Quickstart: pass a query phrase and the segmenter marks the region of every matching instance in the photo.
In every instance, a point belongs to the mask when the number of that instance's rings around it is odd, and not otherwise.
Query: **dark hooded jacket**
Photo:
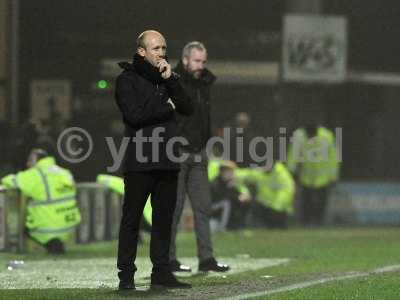
[[[208,69],[204,69],[203,73],[199,79],[195,78],[185,70],[181,60],[174,70],[174,71],[180,75],[182,85],[189,96],[192,100],[193,104],[193,114],[189,116],[179,116],[178,121],[180,134],[188,140],[189,145],[181,147],[185,150],[191,152],[199,152],[205,148],[208,140],[211,136],[210,111],[210,91],[211,85],[215,82],[216,78]]]
[[[125,136],[129,142],[128,146],[125,152],[123,165],[124,173],[140,171],[161,170],[179,170],[179,163],[173,161],[173,158],[167,156],[167,143],[172,138],[178,136],[178,130],[175,112],[171,104],[167,103],[169,97],[173,101],[176,107],[176,111],[183,115],[190,115],[193,110],[191,100],[187,95],[181,86],[179,76],[175,72],[169,79],[164,80],[161,76],[158,70],[140,56],[136,54],[132,64],[124,62],[118,64],[123,70],[116,80],[115,96],[117,104],[122,114],[123,121],[125,125]],[[144,138],[148,138],[152,136],[156,136],[156,127],[161,139],[158,143],[144,142]],[[178,143],[173,143],[172,152],[175,157],[178,157]],[[158,151],[153,151],[154,144],[158,144]],[[136,137],[137,139],[133,142],[132,137]],[[142,142],[138,142],[139,137]]]

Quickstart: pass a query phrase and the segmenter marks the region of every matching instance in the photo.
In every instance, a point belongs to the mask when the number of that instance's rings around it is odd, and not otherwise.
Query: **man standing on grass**
[[[125,136],[129,141],[124,159],[124,177],[125,189],[119,238],[117,266],[119,270],[119,290],[135,289],[134,276],[136,269],[135,263],[139,232],[139,226],[148,196],[151,194],[152,216],[152,225],[150,251],[150,257],[153,264],[151,279],[151,287],[180,288],[190,288],[190,285],[177,280],[169,268],[169,250],[172,220],[177,196],[177,181],[179,165],[169,153],[168,142],[178,136],[178,129],[175,117],[175,110],[181,114],[188,115],[192,113],[192,107],[190,99],[186,94],[180,84],[179,76],[171,71],[171,67],[166,58],[166,41],[160,33],[149,29],[138,36],[137,43],[137,50],[134,56],[132,64],[125,62],[119,65],[124,69],[117,79],[115,95],[125,126]],[[172,152],[177,153],[177,149],[173,148]]]
[[[182,163],[178,181],[178,196],[172,230],[170,253],[170,264],[172,272],[191,272],[190,267],[182,265],[177,259],[176,254],[176,237],[178,224],[183,210],[186,194],[188,194],[194,214],[194,221],[199,261],[199,271],[209,271],[224,272],[229,270],[229,266],[218,263],[214,257],[211,239],[210,228],[211,199],[208,179],[207,168],[208,159],[206,153],[206,144],[211,135],[210,124],[210,88],[216,78],[205,66],[207,59],[207,51],[202,43],[195,41],[189,43],[183,48],[182,59],[175,70],[181,77],[181,81],[184,88],[193,101],[194,113],[189,116],[181,116],[179,123],[180,132],[188,143],[180,149],[182,153],[186,154],[187,159]]]

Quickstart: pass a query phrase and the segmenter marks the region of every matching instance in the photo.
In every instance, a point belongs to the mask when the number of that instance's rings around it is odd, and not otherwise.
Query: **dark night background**
[[[149,27],[159,30],[167,37],[170,58],[178,59],[183,45],[190,40],[202,40],[207,46],[210,60],[280,62],[282,18],[285,13],[284,1],[277,0],[261,1],[169,1],[167,5],[162,2],[138,0],[94,1],[76,1],[26,0],[21,2],[20,47],[20,119],[28,119],[30,111],[30,81],[34,79],[68,79],[72,81],[73,101],[82,101],[80,115],[73,115],[73,124],[87,126],[101,137],[104,132],[101,126],[119,118],[112,91],[100,92],[92,88],[93,83],[102,78],[100,74],[100,61],[104,58],[128,58],[133,55],[136,35]],[[350,180],[359,179],[400,178],[400,164],[392,160],[400,150],[399,134],[396,130],[399,90],[397,86],[377,85],[355,82],[332,85],[315,85],[311,94],[307,85],[287,89],[288,84],[276,82],[250,85],[240,84],[218,83],[213,90],[212,116],[215,128],[230,124],[236,112],[245,111],[252,116],[254,131],[263,136],[276,135],[277,127],[284,126],[293,129],[300,125],[312,114],[321,114],[329,128],[343,127],[344,162],[342,178]],[[400,72],[400,43],[397,38],[400,32],[400,2],[392,0],[380,1],[340,0],[324,1],[323,14],[342,15],[348,17],[348,67],[349,71]],[[81,175],[83,179],[93,178],[93,174],[100,172],[105,168],[97,162],[108,159],[99,146],[95,156],[87,162],[93,173]],[[92,106],[91,111],[82,109],[82,105]]]

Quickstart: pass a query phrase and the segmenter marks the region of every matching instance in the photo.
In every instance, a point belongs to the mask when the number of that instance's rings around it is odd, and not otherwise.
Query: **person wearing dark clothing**
[[[37,141],[39,134],[37,129],[37,125],[32,122],[33,121],[28,120],[23,123],[19,126],[15,128],[14,138],[11,140],[13,144],[16,154],[12,157],[13,165],[16,169],[22,169],[26,167],[20,158],[28,156],[30,151],[37,146]]]
[[[229,148],[230,152],[227,154],[226,158],[233,161],[241,168],[246,168],[260,166],[260,163],[255,161],[251,152],[250,144],[257,136],[256,132],[254,132],[250,115],[246,112],[238,112],[235,117],[234,122],[232,126],[228,127],[230,131],[229,136],[230,147]],[[256,143],[254,150],[258,157],[263,157],[268,149],[264,148],[263,143]],[[240,143],[238,143],[238,139],[242,139]]]
[[[244,228],[247,215],[251,206],[250,205],[251,196],[249,191],[246,186],[239,182],[235,176],[235,170],[237,166],[233,161],[223,161],[220,167],[219,175],[211,182],[212,208],[212,219],[219,220],[218,225],[215,229],[225,230],[236,230]]]
[[[300,221],[307,226],[323,226],[328,200],[329,191],[338,179],[340,168],[340,163],[337,152],[335,135],[331,130],[319,125],[316,121],[311,119],[306,126],[296,129],[293,134],[293,141],[290,146],[288,152],[288,168],[296,178],[301,191],[300,198]]]
[[[151,204],[153,209],[150,251],[150,256],[153,266],[151,277],[151,287],[182,288],[187,288],[191,286],[177,280],[169,268],[169,250],[172,220],[176,202],[177,192],[177,178],[180,167],[178,163],[174,161],[178,154],[177,146],[173,145],[172,150],[167,147],[167,143],[179,134],[174,110],[185,116],[191,114],[193,110],[190,99],[181,86],[179,76],[171,71],[171,67],[166,60],[166,43],[164,37],[158,32],[150,30],[142,33],[137,40],[138,48],[131,64],[125,62],[120,64],[123,70],[116,80],[115,97],[125,125],[125,136],[129,141],[124,158],[124,178],[125,190],[119,236],[118,255],[117,266],[119,270],[119,290],[135,289],[134,274],[136,270],[135,262],[139,231],[139,226],[147,198],[151,193]]]
[[[205,149],[207,142],[211,136],[210,111],[210,89],[217,78],[208,69],[204,68],[201,77],[197,78],[187,72],[181,60],[174,70],[174,71],[180,75],[182,84],[186,92],[193,101],[194,111],[192,115],[188,116],[178,116],[178,123],[180,134],[188,140],[188,144],[181,147],[188,152],[199,152]]]
[[[178,197],[174,217],[172,229],[170,253],[170,265],[172,271],[191,271],[190,267],[182,265],[177,259],[176,252],[176,238],[178,226],[183,210],[186,193],[188,194],[194,214],[194,222],[197,244],[200,271],[213,271],[224,272],[230,270],[227,265],[219,264],[214,257],[211,239],[209,219],[211,210],[211,202],[207,171],[207,165],[206,144],[211,135],[210,126],[210,89],[216,78],[210,71],[205,68],[205,64],[207,59],[207,52],[203,44],[199,42],[190,42],[183,49],[182,59],[179,63],[175,70],[181,77],[183,87],[189,96],[193,101],[194,111],[192,115],[188,116],[180,116],[179,121],[180,134],[187,140],[187,144],[181,147],[180,151],[188,158],[182,162],[178,180]]]
[[[318,189],[306,187],[302,187],[301,196],[301,207],[300,207],[302,214],[302,218],[301,220],[304,225],[310,226],[320,226],[323,224],[323,220],[327,206],[327,202],[329,194],[329,187],[323,187]]]

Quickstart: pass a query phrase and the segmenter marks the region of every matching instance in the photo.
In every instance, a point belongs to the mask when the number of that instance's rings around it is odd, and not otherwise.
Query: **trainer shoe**
[[[207,259],[200,262],[199,265],[199,271],[206,272],[210,271],[221,272],[225,272],[230,270],[230,268],[229,266],[225,264],[221,264],[217,262],[215,258],[212,257],[212,258]]]
[[[168,288],[175,289],[188,289],[192,287],[191,284],[181,282],[174,276],[172,272],[165,272],[161,273],[152,273],[151,276],[151,288],[154,289],[170,289]]]
[[[170,271],[173,272],[191,272],[191,268],[188,266],[182,264],[177,260],[173,260],[171,261],[170,262]]]
[[[133,282],[127,281],[121,281],[120,280],[118,289],[121,291],[131,290],[135,290],[135,284]]]

